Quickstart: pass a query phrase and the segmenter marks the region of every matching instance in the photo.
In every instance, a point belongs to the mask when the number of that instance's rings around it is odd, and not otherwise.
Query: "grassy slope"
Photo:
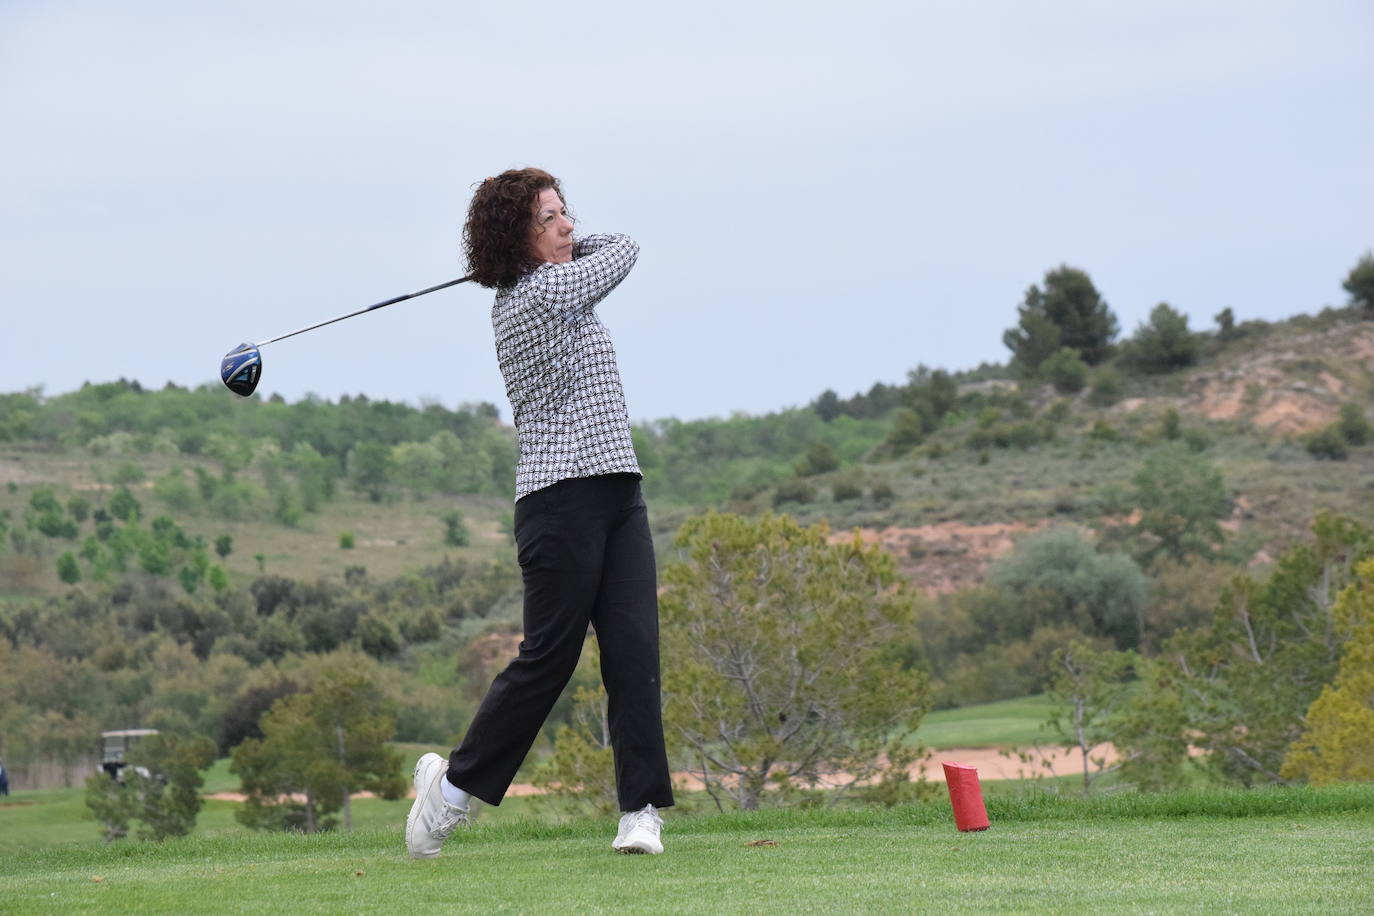
[[[999,747],[1047,742],[1051,736],[1040,727],[1050,715],[1053,706],[1043,695],[932,712],[923,719],[915,738],[933,749],[964,747]]]
[[[609,852],[610,820],[582,820],[559,826],[520,823],[476,828],[452,840],[438,860],[416,863],[405,858],[398,828],[319,836],[213,835],[166,843],[22,852],[0,858],[5,912],[411,912],[432,906],[459,912],[841,912],[1030,910],[1349,912],[1369,906],[1368,876],[1374,857],[1367,840],[1374,825],[1374,786],[1070,800],[1046,797],[989,801],[992,829],[982,834],[957,834],[942,803],[876,811],[774,811],[706,817],[669,817],[662,857],[619,857]]]
[[[1187,394],[1200,388],[1197,379],[1244,372],[1256,360],[1277,367],[1290,384],[1310,384],[1318,369],[1346,378],[1350,398],[1362,404],[1374,386],[1374,377],[1360,361],[1331,356],[1332,339],[1365,333],[1369,323],[1332,324],[1326,319],[1306,318],[1268,328],[1260,337],[1238,341],[1210,354],[1197,368],[1163,376],[1129,376],[1126,394],[1140,403],[1134,411],[1093,407],[1080,394],[1054,442],[1027,449],[990,449],[986,463],[962,444],[972,425],[971,419],[934,435],[944,454],[845,466],[841,476],[858,470],[867,483],[886,482],[896,496],[881,506],[867,500],[832,501],[828,487],[835,474],[813,478],[820,491],[816,502],[781,506],[807,522],[827,518],[835,528],[913,526],[952,520],[967,524],[1052,520],[1087,522],[1101,517],[1103,489],[1126,488],[1154,440],[1163,410],[1176,404],[1184,411],[1184,427],[1202,430],[1213,443],[1205,455],[1219,467],[1232,494],[1244,499],[1227,559],[1244,565],[1261,546],[1274,550],[1304,535],[1315,509],[1326,507],[1358,515],[1374,515],[1374,448],[1353,449],[1349,462],[1318,460],[1292,439],[1252,428],[1243,420],[1211,422],[1190,414]],[[267,571],[308,579],[320,576],[338,579],[348,565],[364,565],[374,578],[392,576],[437,561],[444,556],[511,559],[510,540],[503,530],[512,510],[507,500],[491,497],[433,498],[376,504],[357,498],[341,483],[339,498],[292,530],[272,521],[265,499],[257,517],[230,523],[205,514],[170,513],[191,531],[212,539],[223,532],[234,536],[235,551],[224,565],[242,581],[258,574],[254,554],[264,553]],[[218,475],[218,464],[207,459],[159,456],[92,456],[79,449],[57,454],[13,444],[0,447],[0,477],[20,481],[14,493],[0,487],[0,508],[21,519],[33,488],[46,483],[62,488],[89,487],[110,479],[119,465],[135,463],[145,467],[148,482],[175,466],[201,465]],[[28,575],[0,566],[0,596],[63,592],[54,570],[57,554],[80,546],[55,539]],[[657,546],[666,554],[673,530],[693,510],[664,499],[653,504]],[[440,515],[454,507],[464,512],[473,535],[471,546],[453,550],[442,545]],[[1097,419],[1105,419],[1133,442],[1093,442],[1086,434]],[[166,510],[143,484],[134,486],[149,518]],[[771,503],[770,490],[733,507],[753,512]],[[357,536],[356,550],[339,550],[339,535],[348,530]],[[1033,395],[1040,408],[1055,395],[1043,391]],[[105,496],[98,490],[87,493],[98,504]]]

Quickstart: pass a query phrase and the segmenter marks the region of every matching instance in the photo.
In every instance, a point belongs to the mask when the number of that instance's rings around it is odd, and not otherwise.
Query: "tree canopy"
[[[1003,341],[1012,352],[1014,364],[1022,374],[1034,377],[1043,363],[1063,347],[1073,348],[1087,365],[1099,365],[1111,355],[1113,341],[1119,332],[1117,319],[1099,293],[1086,272],[1065,264],[1044,274],[1043,288],[1033,284],[1029,287],[1018,310],[1018,325],[1004,332]]]
[[[917,727],[928,705],[927,675],[904,664],[896,649],[914,624],[915,599],[901,582],[890,554],[853,536],[833,539],[823,524],[806,528],[790,517],[767,515],[754,519],[712,513],[687,520],[675,541],[678,559],[664,571],[662,605],[665,720],[671,748],[697,772],[715,797],[728,795],[746,810],[758,807],[769,784],[783,791],[832,783],[846,788],[895,770],[901,783],[911,756],[899,738]]]

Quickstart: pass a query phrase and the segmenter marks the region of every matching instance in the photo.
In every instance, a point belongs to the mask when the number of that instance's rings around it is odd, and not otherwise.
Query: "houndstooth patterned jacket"
[[[565,264],[542,263],[509,288],[499,289],[491,312],[497,353],[520,444],[516,476],[516,499],[564,479],[623,472],[641,473],[633,447],[623,390],[610,335],[593,310],[625,277],[638,259],[638,244],[626,235],[613,234],[590,235],[575,242],[573,261]]]

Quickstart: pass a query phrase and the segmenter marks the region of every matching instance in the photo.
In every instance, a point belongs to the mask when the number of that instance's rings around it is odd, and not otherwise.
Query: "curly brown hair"
[[[558,179],[538,167],[508,170],[477,185],[463,230],[463,244],[472,280],[484,287],[509,287],[540,263],[531,254],[529,232],[534,215],[533,208],[543,190],[552,189],[564,200]]]

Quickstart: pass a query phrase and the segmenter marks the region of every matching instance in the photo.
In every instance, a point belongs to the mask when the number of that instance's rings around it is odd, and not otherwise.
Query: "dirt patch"
[[[989,562],[1012,551],[1016,537],[1045,528],[1050,522],[1032,524],[1019,522],[970,525],[953,521],[917,527],[888,527],[881,530],[858,529],[864,543],[879,544],[893,553],[903,571],[914,584],[933,595],[948,594],[983,582]],[[852,532],[838,532],[830,537],[831,542],[843,542],[852,537]]]
[[[1350,379],[1374,373],[1374,328],[1362,323],[1336,327],[1247,353],[1243,364],[1231,368],[1198,372],[1189,381],[1190,392],[1177,400],[1177,407],[1215,420],[1247,420],[1259,428],[1283,435],[1300,435],[1315,431],[1335,421],[1341,404],[1354,396],[1357,387]]]

